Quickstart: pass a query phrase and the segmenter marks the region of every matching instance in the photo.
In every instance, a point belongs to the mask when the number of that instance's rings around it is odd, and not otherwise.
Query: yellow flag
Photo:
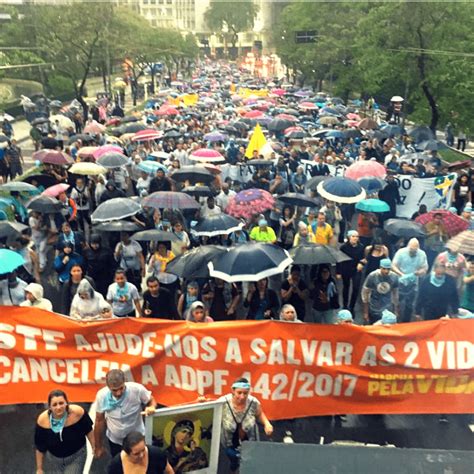
[[[267,142],[265,137],[259,124],[258,123],[255,127],[248,145],[245,154],[247,158],[251,159],[253,155],[253,150],[257,150],[259,153],[261,149]]]

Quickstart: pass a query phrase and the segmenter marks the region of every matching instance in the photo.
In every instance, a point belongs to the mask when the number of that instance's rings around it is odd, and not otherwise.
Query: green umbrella
[[[357,210],[365,212],[382,213],[390,211],[389,205],[385,202],[381,200],[377,199],[366,199],[358,202],[355,206]]]

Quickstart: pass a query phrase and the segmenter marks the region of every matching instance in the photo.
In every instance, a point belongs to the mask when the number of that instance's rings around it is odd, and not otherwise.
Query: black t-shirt
[[[144,299],[143,310],[149,309],[153,312],[149,315],[144,314],[145,317],[165,319],[179,319],[177,315],[177,309],[171,293],[167,288],[160,287],[158,296],[154,297],[147,289],[143,294],[143,301]]]
[[[86,435],[92,430],[93,422],[86,411],[83,415],[75,424],[64,427],[62,434],[62,442],[59,433],[54,433],[51,428],[46,429],[37,424],[35,431],[35,446],[37,450],[43,453],[48,451],[56,457],[62,458],[70,456],[80,450],[86,444]]]
[[[297,313],[297,318],[304,321],[305,313],[305,302],[295,291],[288,300],[283,301],[283,304],[289,304],[293,305]],[[281,289],[287,291],[290,289],[290,284],[288,280],[286,280],[281,284]],[[303,291],[307,289],[306,285],[301,279],[298,284],[299,291]]]
[[[145,474],[160,474],[164,473],[167,463],[167,457],[164,451],[157,447],[153,446],[147,445],[148,451],[148,467]],[[108,470],[108,474],[123,474],[123,470],[121,457],[121,453],[118,453],[112,460],[109,465]]]

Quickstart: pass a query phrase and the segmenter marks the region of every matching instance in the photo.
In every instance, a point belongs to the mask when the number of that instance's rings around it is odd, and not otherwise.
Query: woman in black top
[[[48,409],[40,414],[37,420],[35,431],[36,463],[36,474],[44,474],[44,461],[46,452],[50,452],[48,472],[61,473],[82,473],[85,465],[87,453],[86,448],[86,438],[88,439],[94,452],[94,440],[92,427],[93,421],[80,405],[69,404],[66,393],[61,390],[53,390],[48,397]]]
[[[174,474],[174,470],[170,465],[167,459],[166,453],[162,450],[154,446],[146,445],[144,437],[140,432],[133,431],[124,438],[122,451],[113,458],[108,468],[108,474],[121,474],[133,472],[139,472],[145,474]]]
[[[247,316],[247,319],[263,320],[264,319],[276,319],[279,306],[279,301],[276,292],[268,288],[268,279],[266,278],[256,282],[256,284],[252,283],[249,284],[249,289],[246,297],[244,301],[244,306],[249,308]]]
[[[72,300],[76,294],[78,286],[80,282],[83,278],[87,279],[94,289],[96,289],[96,285],[94,281],[91,277],[84,275],[84,271],[82,266],[78,264],[74,264],[70,270],[70,277],[68,281],[60,287],[60,307],[59,312],[65,315],[69,315],[71,306]]]

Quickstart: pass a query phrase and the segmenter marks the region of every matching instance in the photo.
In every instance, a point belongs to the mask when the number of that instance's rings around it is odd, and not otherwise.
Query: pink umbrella
[[[37,160],[43,163],[53,164],[58,165],[62,165],[71,164],[75,162],[70,156],[63,152],[56,150],[44,149],[37,152],[33,153],[32,158],[35,162]]]
[[[99,134],[105,132],[106,128],[105,126],[95,121],[92,121],[92,122],[86,125],[83,130],[83,133],[92,135]]]
[[[210,163],[215,162],[220,162],[225,161],[225,158],[216,150],[204,148],[200,148],[202,149],[198,149],[191,154],[189,158],[192,160]]]
[[[61,183],[57,184],[49,187],[42,192],[42,195],[45,195],[51,197],[56,197],[60,194],[68,190],[70,186],[69,184]]]
[[[226,209],[226,213],[234,217],[241,218],[249,218],[255,213],[259,214],[272,208],[275,202],[274,198],[269,192],[259,189],[249,189],[240,192],[230,199],[229,204]]]
[[[354,113],[349,113],[346,115],[347,119],[356,121],[360,121],[361,119],[361,118],[358,114]]]
[[[358,120],[348,120],[343,123],[349,127],[357,127],[357,126],[359,122]]]
[[[123,154],[123,152],[122,148],[116,145],[106,145],[99,147],[93,152],[93,156],[96,160],[106,153],[112,153],[110,152]]]
[[[162,137],[163,133],[160,131],[153,129],[147,129],[136,132],[133,136],[131,141],[143,141],[156,140]]]
[[[351,179],[356,180],[369,177],[379,178],[384,179],[387,173],[385,167],[379,163],[373,160],[360,160],[349,166],[346,171],[344,176]]]
[[[294,132],[304,132],[304,130],[302,127],[296,126],[292,126],[287,128],[282,132],[285,134],[285,135]]]
[[[78,156],[82,158],[93,157],[94,152],[98,150],[98,147],[81,147],[77,152],[77,156]]]
[[[290,114],[281,113],[277,115],[276,114],[275,118],[289,121],[294,122],[298,121],[297,117],[294,116]]]
[[[300,109],[307,110],[314,110],[318,109],[318,106],[312,102],[304,101],[305,102],[301,102],[298,106]]]
[[[271,93],[278,96],[282,96],[287,92],[283,89],[279,88],[276,88],[271,90]]]
[[[175,108],[169,105],[165,104],[159,109],[155,111],[154,112],[155,115],[163,116],[166,115],[178,115],[179,113],[179,111]]]

